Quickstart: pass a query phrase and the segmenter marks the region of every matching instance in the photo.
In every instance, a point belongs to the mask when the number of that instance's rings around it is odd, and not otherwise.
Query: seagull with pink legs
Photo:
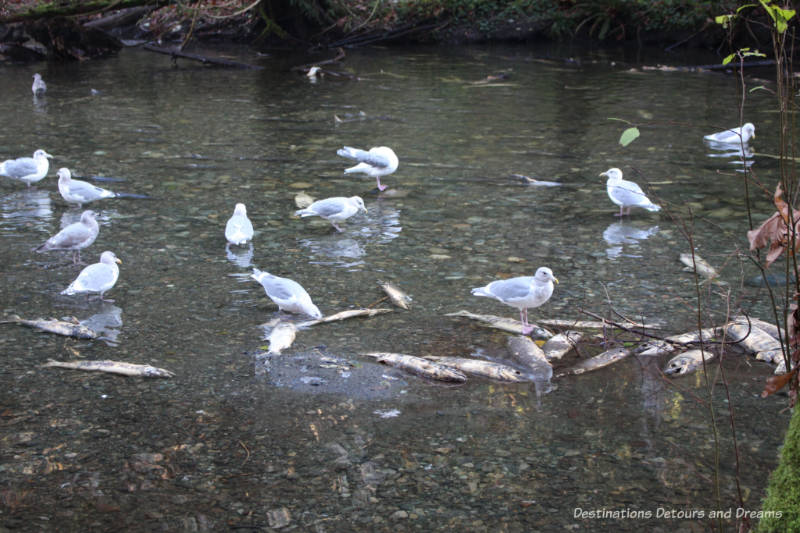
[[[380,191],[386,190],[386,186],[381,184],[380,177],[391,174],[397,170],[399,164],[399,160],[392,149],[384,146],[378,147],[373,147],[368,151],[346,146],[336,151],[338,155],[358,161],[358,165],[345,169],[345,174],[356,173],[363,173],[376,178],[377,182],[377,186]]]
[[[599,175],[607,177],[607,193],[612,202],[620,207],[619,217],[630,214],[631,207],[640,207],[650,211],[659,211],[661,207],[651,202],[636,182],[624,180],[623,175],[621,170],[617,168],[612,168]]]
[[[493,298],[509,306],[519,309],[522,325],[522,333],[527,335],[535,328],[528,323],[527,309],[542,306],[551,296],[554,289],[554,283],[558,284],[558,280],[548,267],[539,267],[534,276],[526,276],[494,281],[483,287],[471,289],[473,295]]]

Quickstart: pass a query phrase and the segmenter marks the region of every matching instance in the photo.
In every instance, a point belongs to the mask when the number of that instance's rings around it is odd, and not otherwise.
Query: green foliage
[[[624,147],[628,145],[640,136],[640,131],[636,127],[626,128],[619,139],[619,143]]]
[[[800,531],[800,407],[795,406],[783,447],[781,451],[779,465],[771,476],[766,498],[763,504],[764,517],[760,521],[756,530],[760,533],[787,532],[795,532]],[[779,511],[781,516],[777,517]]]

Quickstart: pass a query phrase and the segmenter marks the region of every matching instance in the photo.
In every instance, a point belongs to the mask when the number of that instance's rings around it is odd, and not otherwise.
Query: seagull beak
[[[45,156],[48,158],[53,158],[53,156],[51,154],[47,153],[45,153]]]
[[[115,262],[119,264],[122,264],[122,262],[119,258],[115,258]]]
[[[555,277],[552,278],[555,283],[555,284],[559,284],[559,280]]]
[[[608,177],[608,176],[607,172],[603,172],[599,174],[599,176],[603,176]]]

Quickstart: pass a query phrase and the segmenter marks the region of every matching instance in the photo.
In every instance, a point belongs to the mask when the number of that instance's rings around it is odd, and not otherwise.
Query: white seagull
[[[242,203],[236,203],[234,212],[230,219],[226,222],[225,237],[229,243],[235,245],[243,245],[252,239],[254,233],[252,224],[247,215],[246,206]]]
[[[659,211],[661,207],[651,202],[636,183],[622,179],[623,174],[621,170],[617,168],[612,168],[600,174],[600,176],[607,176],[607,193],[612,202],[621,207],[618,216],[629,215],[631,207],[640,207],[652,211]]]
[[[72,295],[82,293],[99,293],[101,300],[112,302],[114,300],[104,300],[103,295],[115,285],[119,276],[119,269],[117,264],[122,262],[110,251],[105,251],[101,254],[99,262],[89,265],[82,270],[78,276],[61,294],[68,295]]]
[[[32,86],[32,91],[35,96],[41,96],[46,92],[47,88],[46,84],[42,78],[40,74],[36,73],[32,76],[34,80]]]
[[[0,165],[0,175],[25,182],[28,186],[41,180],[47,175],[49,168],[49,163],[48,158],[54,157],[41,149],[37,149],[33,154],[33,158],[25,157],[3,161]]]
[[[377,182],[377,186],[380,191],[386,190],[386,186],[382,185],[379,177],[391,174],[397,170],[399,161],[393,150],[387,147],[373,147],[368,151],[346,146],[341,149],[337,150],[337,154],[344,157],[356,160],[360,163],[344,170],[345,174],[354,173],[363,173],[376,178]]]
[[[713,143],[728,144],[733,144],[738,145],[743,144],[747,144],[751,138],[755,138],[755,126],[751,123],[746,123],[742,126],[704,136],[704,139]]]
[[[306,208],[298,210],[294,214],[302,217],[313,216],[318,216],[329,221],[339,231],[344,231],[336,223],[341,222],[354,215],[360,210],[367,212],[362,198],[358,196],[354,196],[349,198],[341,197],[334,197],[316,201]]]
[[[60,168],[57,174],[59,179],[58,184],[59,191],[66,202],[81,205],[96,200],[106,198],[116,198],[118,194],[106,189],[101,188],[84,181],[72,179],[69,169],[65,168]]]
[[[533,331],[533,326],[529,325],[528,320],[527,309],[538,307],[548,301],[554,291],[554,283],[558,284],[558,280],[548,267],[539,267],[534,276],[526,276],[494,281],[483,287],[471,289],[473,295],[493,298],[505,304],[520,310],[520,315],[523,328],[522,332],[526,335]]]
[[[251,277],[262,285],[268,297],[282,310],[293,313],[299,313],[306,314],[316,319],[322,318],[322,313],[312,301],[305,289],[299,283],[287,278],[283,278],[261,271],[254,267]]]
[[[96,220],[96,213],[90,210],[82,212],[80,221],[69,225],[64,228],[41,245],[34,250],[40,252],[55,250],[73,250],[73,261],[76,265],[80,259],[80,250],[88,247],[95,241],[99,233],[99,226]]]

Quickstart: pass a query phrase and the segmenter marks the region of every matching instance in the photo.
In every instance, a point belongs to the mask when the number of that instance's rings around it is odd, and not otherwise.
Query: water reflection
[[[639,240],[645,240],[659,231],[659,227],[655,226],[645,229],[641,229],[634,226],[629,222],[624,222],[621,221],[610,224],[603,233],[603,237],[606,242],[612,246],[606,249],[607,256],[612,259],[620,257],[623,252],[623,245],[629,245],[632,247],[638,247]],[[639,255],[633,255],[628,252],[627,257],[642,257]]]
[[[83,325],[88,327],[98,334],[98,339],[102,340],[107,344],[111,346],[118,346],[117,340],[123,324],[121,308],[108,302],[101,302],[101,307],[96,313],[81,321]]]
[[[714,151],[707,153],[707,156],[713,158],[720,158],[731,159],[730,164],[743,165],[749,168],[753,163],[754,150],[746,144],[743,146],[740,144],[722,143],[711,141],[706,141],[706,145]]]
[[[230,243],[226,244],[226,256],[229,261],[238,267],[245,268],[252,266],[252,261],[254,253],[254,246],[252,241],[250,241],[247,247],[237,246],[232,246]]]
[[[39,96],[35,94],[33,96],[33,108],[35,112],[46,113],[47,109],[47,97],[44,95]]]
[[[336,235],[314,239],[301,239],[299,243],[309,251],[308,255],[311,262],[317,264],[338,266],[345,268],[355,267],[364,263],[361,257],[365,254],[363,246],[353,239],[347,238],[342,238]]]
[[[9,225],[15,229],[24,224],[36,223],[35,225],[44,227],[42,219],[49,219],[53,214],[49,191],[33,188],[26,188],[3,196],[0,200],[0,209],[2,209],[3,226]]]

